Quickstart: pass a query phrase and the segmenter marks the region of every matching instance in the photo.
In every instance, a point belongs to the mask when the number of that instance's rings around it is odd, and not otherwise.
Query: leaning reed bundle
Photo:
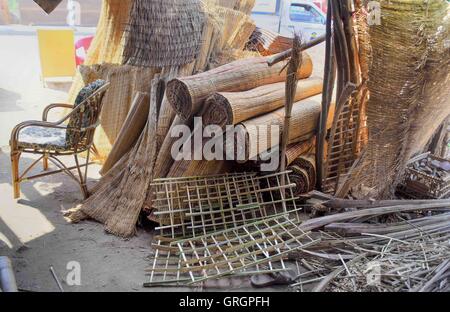
[[[267,58],[261,57],[251,59],[239,60],[197,75],[172,80],[168,84],[166,92],[168,99],[173,108],[181,118],[186,120],[195,114],[199,113],[205,99],[211,94],[215,92],[228,91],[246,91],[264,85],[284,81],[286,77],[286,70],[283,70],[287,62],[281,62],[271,67],[267,64]],[[300,78],[307,78],[311,76],[313,64],[308,54],[303,53],[303,62],[298,74]]]
[[[275,110],[284,106],[285,96],[285,82],[266,85],[248,91],[240,92],[223,92],[215,93],[208,97],[205,103],[205,111],[202,116],[204,125],[218,125],[222,127],[226,125],[234,125],[238,123],[252,118]],[[296,91],[294,101],[299,101],[321,93],[323,86],[323,79],[312,77],[301,81]]]
[[[240,139],[236,139],[234,150],[237,159],[244,156],[244,160],[255,159],[258,154],[264,152],[264,146],[267,150],[280,144],[280,135],[276,135],[272,138],[271,128],[276,127],[282,134],[285,114],[284,107],[270,113],[239,123],[236,129],[239,138],[243,138],[243,143]],[[288,144],[290,144],[309,139],[315,136],[321,111],[321,96],[315,96],[310,98],[294,103],[292,110]],[[261,135],[260,128],[267,129],[267,135]],[[331,126],[333,114],[330,114],[329,122],[329,126]]]
[[[135,96],[129,113],[119,133],[110,153],[109,154],[100,172],[103,175],[107,173],[133,146],[138,139],[144,128],[148,118],[149,108],[149,99],[148,94],[138,92]]]
[[[104,103],[101,115],[101,123],[95,134],[94,143],[97,149],[96,157],[103,162],[108,156],[118,136],[127,117],[133,101],[134,97],[137,92],[149,92],[152,78],[160,70],[152,68],[140,68],[132,66],[124,65],[103,64],[86,67],[81,72],[91,79],[104,79],[109,81],[111,86],[103,98]],[[86,83],[92,82],[86,78]]]

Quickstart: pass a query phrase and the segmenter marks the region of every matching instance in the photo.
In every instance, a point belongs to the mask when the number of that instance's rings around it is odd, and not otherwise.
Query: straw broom
[[[205,111],[203,115],[203,122],[205,126],[210,125],[220,125],[218,126],[232,125],[275,110],[283,106],[285,99],[285,82],[272,84],[263,86],[247,91],[241,92],[222,92],[216,93],[207,98],[205,105]],[[296,91],[294,97],[294,101],[299,101],[321,93],[323,85],[322,79],[311,77],[302,81],[302,83]]]
[[[200,74],[188,77],[176,79],[169,82],[166,91],[168,99],[173,108],[182,119],[186,120],[198,113],[204,101],[211,93],[225,91],[232,92],[249,90],[264,85],[284,81],[286,78],[286,70],[283,70],[285,66],[286,62],[281,62],[271,67],[268,66],[267,59],[262,57],[239,60]],[[313,66],[310,56],[303,52],[303,61],[302,65],[298,70],[298,78],[307,78],[311,75]]]

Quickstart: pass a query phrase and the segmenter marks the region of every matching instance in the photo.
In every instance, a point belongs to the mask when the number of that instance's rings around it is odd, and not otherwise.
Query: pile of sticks
[[[309,250],[298,253],[294,258],[300,261],[304,271],[291,286],[300,291],[426,291],[448,291],[450,287],[450,250],[449,245],[450,223],[450,200],[421,200],[359,201],[332,199],[321,204],[322,208],[336,212],[325,216],[307,221],[299,226],[304,230],[320,230],[317,234],[321,241]]]

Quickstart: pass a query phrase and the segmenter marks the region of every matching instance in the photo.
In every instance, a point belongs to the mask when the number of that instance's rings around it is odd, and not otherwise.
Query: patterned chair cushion
[[[74,105],[74,109],[82,103],[106,83],[106,81],[99,79],[89,84],[81,89],[75,101]],[[92,107],[88,105],[83,113],[83,118],[81,122],[82,127],[90,126],[89,121],[92,113],[88,109]],[[72,146],[74,142],[74,137],[76,133],[70,130],[68,130],[66,134],[66,141],[68,146]],[[80,115],[76,114],[69,119],[68,127],[75,127],[80,124],[79,121]]]
[[[27,127],[20,131],[19,136],[19,147],[24,148],[30,148],[34,149],[50,151],[55,150],[66,150],[66,129],[60,129],[50,128],[35,126]]]

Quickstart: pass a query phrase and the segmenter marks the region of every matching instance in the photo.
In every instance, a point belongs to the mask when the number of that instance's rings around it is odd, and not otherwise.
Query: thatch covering
[[[137,66],[150,66],[154,67],[173,66],[177,66],[190,63],[196,59],[201,47],[201,41],[203,26],[205,22],[205,14],[199,0],[143,0],[134,2],[131,10],[129,24],[126,30],[126,41],[124,51],[124,63]]]
[[[173,108],[182,119],[186,120],[198,113],[205,99],[211,94],[215,92],[226,91],[246,91],[264,85],[284,81],[286,77],[286,70],[282,71],[286,63],[281,62],[271,67],[267,64],[267,59],[263,57],[255,58],[236,61],[197,75],[172,80],[168,84],[166,92],[169,101]],[[311,75],[313,65],[310,57],[304,52],[302,65],[299,69],[299,78],[307,78]]]
[[[381,2],[381,26],[371,26],[369,30],[372,53],[369,84],[370,98],[367,111],[370,136],[367,151],[361,166],[356,170],[359,179],[353,179],[353,186],[357,186],[363,182],[372,192],[366,196],[379,197],[391,197],[407,162],[413,154],[420,152],[436,130],[450,113],[450,47],[448,43],[450,29],[449,4],[444,0],[431,0],[426,2],[419,0],[393,0]]]
[[[285,98],[285,82],[279,83],[265,85],[248,91],[240,92],[223,92],[215,93],[206,99],[205,106],[205,111],[202,116],[204,125],[220,125],[218,126],[232,125],[275,110],[284,106]],[[312,77],[301,81],[296,91],[294,101],[299,101],[321,93],[323,86],[323,79]]]

